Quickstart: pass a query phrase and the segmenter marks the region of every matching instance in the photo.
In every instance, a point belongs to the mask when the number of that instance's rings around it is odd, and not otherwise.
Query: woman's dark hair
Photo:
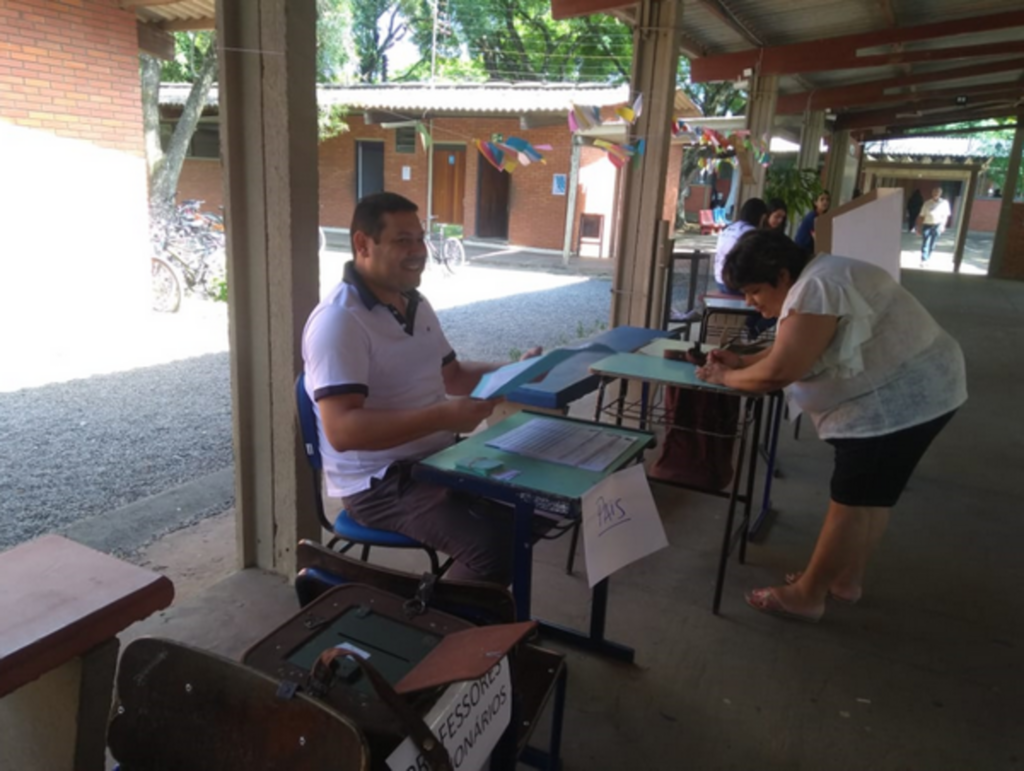
[[[769,211],[767,204],[761,198],[749,198],[742,206],[736,221],[741,221],[751,225],[756,228],[761,226],[763,219],[768,215]]]
[[[768,203],[768,213],[770,214],[780,210],[788,214],[788,208],[786,203],[781,198],[771,198]]]
[[[742,287],[759,283],[766,283],[776,287],[783,270],[788,272],[792,281],[797,279],[808,261],[808,254],[783,233],[769,230],[753,230],[744,234],[726,257],[722,272],[724,283],[733,291],[741,291]]]
[[[384,228],[383,215],[388,213],[417,212],[419,208],[415,203],[401,195],[389,192],[382,192],[363,197],[356,205],[351,224],[350,233],[361,232],[371,237],[375,243],[379,243],[380,237]]]

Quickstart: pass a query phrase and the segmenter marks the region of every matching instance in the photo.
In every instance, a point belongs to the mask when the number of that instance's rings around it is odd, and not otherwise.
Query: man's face
[[[931,194],[932,195],[932,199],[937,201],[941,198],[942,194],[942,187],[934,187]]]
[[[399,212],[383,214],[384,227],[377,242],[364,233],[358,232],[353,235],[353,246],[361,273],[368,284],[380,294],[407,292],[419,286],[426,263],[427,255],[423,229],[416,212]]]

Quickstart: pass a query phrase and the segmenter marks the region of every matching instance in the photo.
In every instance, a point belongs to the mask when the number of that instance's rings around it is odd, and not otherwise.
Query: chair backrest
[[[333,528],[332,524],[327,518],[324,506],[322,488],[322,475],[323,463],[320,448],[318,422],[313,402],[306,391],[304,373],[300,373],[296,381],[295,387],[298,416],[304,451],[312,472],[317,517],[324,529],[330,532]]]
[[[714,214],[712,210],[699,210],[700,224],[706,226],[715,226]]]
[[[310,466],[318,472],[322,470],[322,457],[320,452],[318,423],[313,402],[309,397],[305,387],[305,378],[304,373],[300,373],[296,381],[295,390],[299,421],[305,453]]]

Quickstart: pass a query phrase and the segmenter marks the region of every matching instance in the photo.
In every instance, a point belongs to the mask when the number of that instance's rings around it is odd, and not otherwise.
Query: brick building
[[[462,224],[466,236],[539,249],[563,249],[574,138],[566,123],[571,104],[600,106],[605,119],[614,119],[614,107],[628,103],[629,91],[627,86],[510,84],[425,85],[413,84],[345,87],[321,86],[318,93],[319,104],[346,106],[349,131],[320,143],[320,224],[346,229],[359,196],[385,188],[408,196],[443,222]],[[578,193],[573,218],[573,251],[577,248],[578,229],[583,215],[597,237],[583,239],[580,249],[585,255],[609,257],[613,250],[613,226],[618,174],[604,151],[592,146],[579,147]],[[202,138],[205,132],[216,136],[216,93],[211,93],[208,111],[179,181],[179,198],[199,198],[214,210],[222,201],[220,171],[215,143]],[[544,162],[519,167],[511,174],[498,171],[483,158],[472,142],[513,137],[553,148],[543,151]],[[665,216],[674,220],[682,147],[675,147],[668,170]],[[161,105],[169,122],[188,96],[189,86],[165,84],[161,90]],[[430,150],[425,149],[415,125],[420,120],[434,141]],[[681,115],[693,115],[694,109],[686,99],[676,105]]]
[[[125,10],[117,0],[4,0],[0,5],[0,203],[4,225],[0,230],[0,254],[4,259],[4,280],[0,282],[0,313],[14,319],[31,296],[57,307],[85,311],[88,318],[135,303],[144,308],[148,303],[148,251],[145,166],[140,95],[138,19],[134,10]]]

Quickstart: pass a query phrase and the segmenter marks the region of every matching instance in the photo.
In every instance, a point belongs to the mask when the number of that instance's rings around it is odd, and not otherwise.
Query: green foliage
[[[161,65],[161,78],[162,82],[183,83],[190,83],[194,82],[203,65],[207,52],[213,41],[214,37],[213,32],[179,32],[174,34],[175,42],[175,52],[174,59],[170,61],[163,61]]]
[[[786,203],[790,223],[798,221],[801,216],[812,209],[815,199],[823,189],[820,179],[820,172],[816,169],[799,169],[774,164],[768,169],[764,197],[766,201],[777,197]]]
[[[351,25],[350,0],[317,0],[317,80],[324,83],[339,82],[344,79],[346,67],[350,60],[349,29]]]
[[[321,106],[318,110],[318,137],[321,142],[349,131],[349,126],[345,119],[348,113],[348,109],[342,105]]]
[[[1009,164],[1009,158],[1012,147],[1014,132],[1013,128],[981,131],[968,135],[992,158],[986,172],[988,180],[993,187],[1002,189],[1004,197],[1009,194],[1005,189],[1006,177]],[[1007,117],[951,124],[941,128],[951,130],[990,128],[997,126],[1013,126],[1018,120],[1012,117]],[[1024,174],[1019,174],[1015,198],[1024,195]],[[919,132],[935,134],[936,128],[919,129]],[[909,132],[908,137],[913,136],[913,132]]]
[[[440,0],[436,40],[437,75],[447,77],[464,74],[475,80],[483,73],[492,80],[504,81],[595,82],[620,83],[628,79],[632,53],[632,33],[625,25],[606,15],[558,21],[552,20],[549,0]],[[421,52],[422,62],[415,70],[429,74],[431,51],[434,39],[432,0],[411,0],[406,12],[412,32],[412,39]],[[452,64],[470,61],[471,66]]]
[[[691,83],[690,78],[690,61],[685,57],[680,57],[677,73],[677,83],[698,108],[704,116],[729,116],[743,114],[746,108],[747,96],[731,82],[703,83]]]
[[[350,7],[352,22],[350,32],[355,51],[358,82],[377,83],[387,82],[389,77],[387,53],[393,45],[405,37],[409,29],[404,12],[402,0],[351,0]]]
[[[512,363],[520,360],[523,354],[523,351],[514,347],[509,350],[509,359]]]

